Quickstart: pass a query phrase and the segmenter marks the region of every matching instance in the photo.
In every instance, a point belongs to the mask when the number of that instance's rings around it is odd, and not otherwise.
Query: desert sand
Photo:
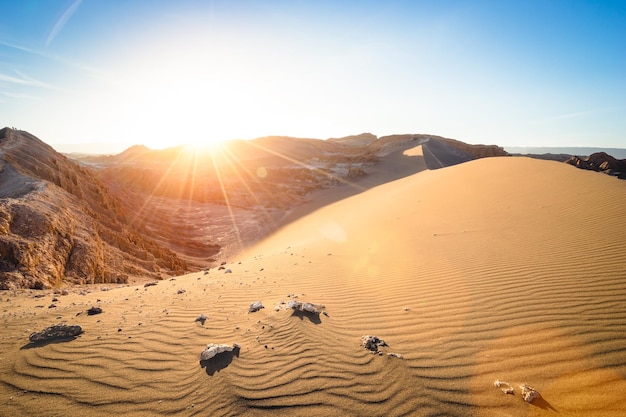
[[[224,265],[232,274],[216,268],[159,282],[153,286],[103,286],[69,288],[67,295],[44,291],[0,292],[0,415],[97,416],[120,414],[127,416],[183,415],[214,416],[318,415],[323,416],[626,416],[626,183],[599,173],[580,170],[561,163],[520,158],[487,158],[433,171],[427,170],[368,190],[308,213]],[[85,332],[74,340],[40,346],[29,345],[28,334],[56,323],[79,324]],[[199,354],[208,343],[240,344],[240,352],[208,368],[200,368]],[[325,305],[326,315],[295,314],[281,303],[296,299]],[[360,346],[361,335],[378,335],[388,343],[379,356]],[[519,387],[527,383],[542,395],[530,405],[522,400]],[[502,379],[514,386],[515,395],[506,395],[492,383]],[[247,307],[260,300],[266,308],[250,314]],[[101,306],[103,314],[88,316],[87,308]],[[204,312],[206,323],[194,321]]]

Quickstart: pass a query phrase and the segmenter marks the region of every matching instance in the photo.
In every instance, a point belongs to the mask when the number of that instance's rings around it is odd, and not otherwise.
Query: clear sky
[[[626,147],[626,1],[526,0],[431,1],[221,0],[28,0],[0,2],[0,125],[26,130],[50,144],[122,145],[143,144],[157,149],[183,143],[277,135],[326,139],[367,132],[380,136],[398,133],[428,133],[469,142],[515,146],[577,146]]]

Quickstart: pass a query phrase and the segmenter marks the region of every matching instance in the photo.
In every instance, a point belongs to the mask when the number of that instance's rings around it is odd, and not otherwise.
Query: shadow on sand
[[[292,314],[292,318],[294,316],[300,318],[300,320],[304,320],[304,317],[308,318],[313,324],[321,324],[321,320],[318,314],[311,313],[306,311],[294,310]]]
[[[24,350],[28,349],[37,348],[52,344],[65,343],[76,339],[79,336],[71,336],[73,337],[56,338],[48,340],[36,342],[30,342],[20,348],[20,350]]]
[[[207,360],[200,360],[200,364],[201,368],[205,368],[207,375],[212,376],[216,373],[227,367],[232,361],[234,357],[239,357],[240,347],[236,347],[231,351],[223,352]]]
[[[531,404],[545,410],[551,410],[558,413],[558,411],[547,401],[541,396],[537,398],[531,403]]]

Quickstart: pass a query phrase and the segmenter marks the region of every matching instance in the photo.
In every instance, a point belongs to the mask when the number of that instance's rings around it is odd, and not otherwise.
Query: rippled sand
[[[74,288],[67,294],[32,298],[41,292],[0,293],[2,329],[0,336],[0,415],[95,416],[122,413],[127,416],[178,415],[299,415],[398,416],[402,415],[511,416],[557,415],[578,416],[623,416],[626,408],[626,182],[559,163],[519,158],[490,158],[434,171],[426,171],[370,190],[321,209],[289,225],[227,265],[232,274],[217,269],[161,282],[152,287],[93,288],[83,296]],[[37,347],[28,346],[28,334],[56,323],[80,324],[86,332],[72,341]],[[209,368],[200,368],[199,353],[207,343],[241,344],[240,353]],[[295,298],[325,305],[328,315],[310,316],[274,307]],[[383,351],[403,356],[373,355],[360,346],[361,335],[376,334],[389,344]],[[522,401],[518,385],[529,384],[543,395],[531,405]],[[514,386],[516,395],[505,395],[492,384],[498,378]],[[248,305],[259,299],[266,308],[249,314]],[[92,306],[101,306],[105,313],[88,317],[85,311]],[[202,312],[208,317],[204,325],[194,321]]]

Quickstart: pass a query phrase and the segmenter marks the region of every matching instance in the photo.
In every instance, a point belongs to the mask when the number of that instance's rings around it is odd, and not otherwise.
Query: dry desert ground
[[[271,416],[626,416],[626,182],[598,173],[585,171],[560,163],[522,158],[483,158],[443,169],[428,170],[373,188],[310,212],[217,268],[161,281],[157,285],[73,287],[60,291],[0,292],[0,416],[161,416]],[[74,340],[40,345],[29,344],[29,334],[59,323],[81,326],[84,332]],[[229,353],[201,368],[198,355],[208,343],[239,344],[238,354]],[[324,305],[324,315],[292,311],[286,303],[293,300]],[[377,355],[360,346],[363,335],[375,335],[387,342]],[[529,404],[521,398],[520,384],[531,385],[542,395]],[[506,381],[515,389],[513,396],[494,386],[495,380]],[[249,313],[249,305],[260,300],[265,308]],[[87,315],[90,307],[101,307],[102,314]],[[206,315],[204,324],[195,318]]]

